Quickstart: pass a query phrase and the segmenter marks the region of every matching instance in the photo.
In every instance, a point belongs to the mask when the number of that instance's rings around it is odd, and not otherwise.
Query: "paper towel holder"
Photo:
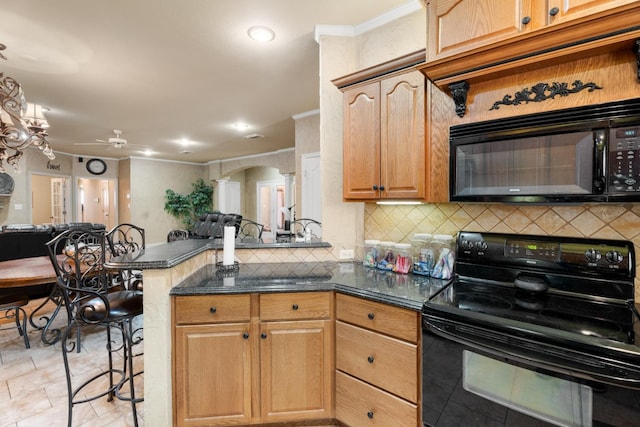
[[[224,265],[221,261],[216,263],[216,276],[227,277],[233,276],[235,273],[239,272],[239,264],[236,260],[232,265]]]

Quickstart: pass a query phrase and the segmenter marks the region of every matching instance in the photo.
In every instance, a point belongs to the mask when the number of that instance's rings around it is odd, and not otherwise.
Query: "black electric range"
[[[530,370],[568,379],[569,383],[588,384],[588,388],[602,394],[603,389],[629,390],[630,414],[640,410],[640,320],[634,297],[635,257],[633,244],[629,241],[471,232],[463,231],[457,235],[455,275],[451,283],[423,305],[423,329],[431,336],[457,343],[464,349]],[[593,425],[586,422],[563,423],[550,417],[547,421],[557,425]],[[426,358],[424,375],[432,375],[428,365],[443,362]],[[449,379],[433,380],[433,387],[443,382]],[[431,405],[437,399],[426,392]],[[518,404],[506,404],[501,406],[519,408]],[[459,369],[455,365],[438,371]],[[525,414],[533,410],[520,410]],[[458,360],[452,354],[449,359]],[[434,422],[427,425],[440,425]]]

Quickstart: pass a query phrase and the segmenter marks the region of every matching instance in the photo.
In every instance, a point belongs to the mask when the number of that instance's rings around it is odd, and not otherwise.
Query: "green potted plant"
[[[165,201],[164,210],[179,220],[187,230],[191,230],[199,216],[204,213],[211,212],[213,204],[213,187],[200,178],[192,184],[193,191],[187,195],[180,194],[170,189],[165,190]]]

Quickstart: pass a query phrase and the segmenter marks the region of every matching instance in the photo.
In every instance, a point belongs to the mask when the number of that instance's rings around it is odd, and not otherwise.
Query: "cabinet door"
[[[209,425],[218,423],[226,425],[243,424],[249,423],[251,415],[251,384],[249,324],[221,324],[217,325],[179,326],[175,328],[175,370],[174,379],[176,420],[178,426],[194,426]]]
[[[380,127],[379,123],[380,115],[380,87],[379,82],[374,82],[345,91],[343,97],[344,132],[343,143],[343,198],[348,199],[375,199],[379,197],[378,187],[380,178]]]
[[[527,24],[523,24],[523,17],[530,17],[531,5],[531,0],[432,0],[427,2],[427,26],[428,30],[427,45],[427,61],[432,61],[494,43],[515,36],[531,28]]]
[[[266,422],[277,421],[292,421],[308,419],[332,418],[333,380],[333,364],[332,330],[331,321],[311,321],[281,322],[266,322],[261,324],[260,352],[261,356],[261,394],[262,420]]]
[[[416,199],[425,197],[425,77],[421,72],[415,71],[381,80],[381,124],[381,173],[380,185],[385,189],[380,191],[380,198],[401,199]]]
[[[549,24],[558,24],[585,17],[598,13],[607,11],[614,8],[637,2],[637,0],[548,0],[548,8],[547,13],[552,12],[554,14],[549,16]],[[551,12],[554,8],[555,10]]]

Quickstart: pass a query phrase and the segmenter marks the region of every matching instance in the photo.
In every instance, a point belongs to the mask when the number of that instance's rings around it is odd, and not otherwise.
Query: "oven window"
[[[505,363],[464,349],[463,354],[463,386],[465,390],[502,405],[554,424],[562,426],[583,426],[588,427],[592,425],[592,391],[591,387]]]
[[[457,196],[524,195],[555,194],[588,194],[592,192],[593,161],[593,132],[576,132],[574,133],[459,145],[455,147],[455,190]]]

